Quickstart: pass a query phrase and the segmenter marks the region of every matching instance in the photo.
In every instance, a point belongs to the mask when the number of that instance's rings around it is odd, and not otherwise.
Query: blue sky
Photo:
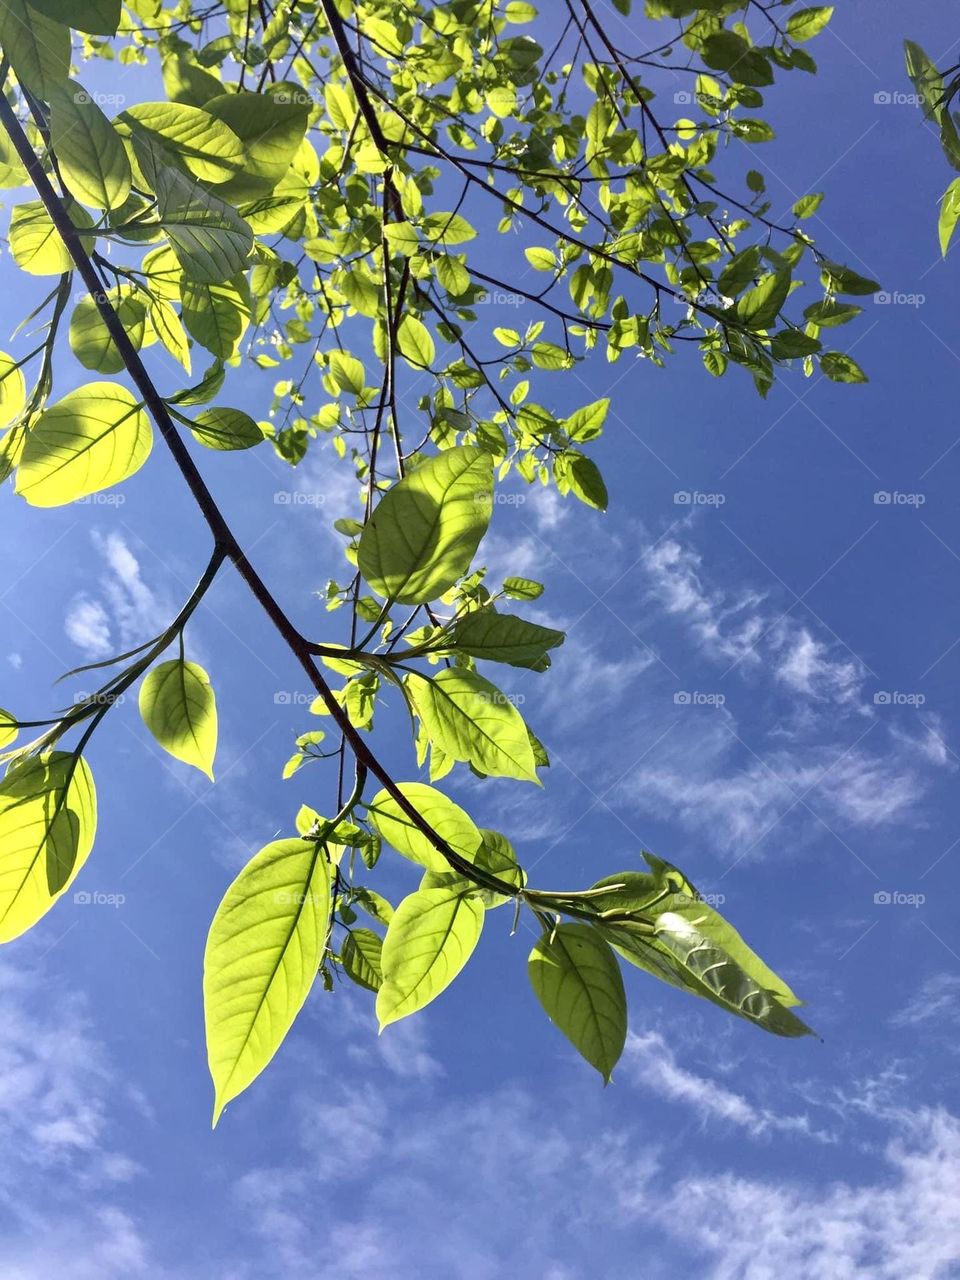
[[[825,251],[882,282],[886,291],[843,336],[872,381],[854,389],[785,373],[763,403],[735,373],[718,384],[681,356],[662,372],[634,360],[580,366],[577,402],[609,394],[614,404],[598,454],[612,493],[606,517],[545,493],[499,507],[483,552],[492,576],[528,572],[549,588],[530,615],[569,632],[550,674],[499,674],[554,757],[545,792],[507,782],[450,781],[477,820],[507,832],[537,883],[566,888],[636,864],[644,846],[680,865],[803,996],[822,1041],[780,1042],[633,972],[626,975],[633,1031],[613,1085],[606,1089],[543,1018],[524,976],[528,934],[509,937],[509,912],[490,915],[481,948],[454,988],[416,1018],[376,1036],[371,1004],[359,991],[316,992],[274,1064],[212,1131],[199,990],[203,943],[214,908],[237,868],[308,803],[327,810],[330,781],[306,769],[285,783],[278,776],[295,734],[312,726],[290,661],[233,576],[224,575],[190,629],[189,647],[216,684],[222,724],[216,787],[159,754],[129,701],[115,710],[90,751],[102,803],[98,844],[75,887],[95,901],[63,900],[38,928],[0,955],[0,1216],[5,1243],[0,1280],[64,1277],[261,1280],[294,1275],[452,1280],[666,1277],[692,1266],[709,1279],[934,1280],[960,1275],[960,1099],[955,1086],[960,1005],[960,945],[954,904],[960,883],[960,553],[956,261],[939,262],[935,204],[950,175],[908,94],[899,42],[909,34],[941,62],[953,42],[953,10],[933,2],[917,14],[888,2],[840,10],[817,46],[818,80],[783,79],[767,101],[779,141],[754,149],[778,213],[810,189],[828,193],[812,228]],[[24,714],[50,707],[61,671],[154,634],[191,588],[207,550],[203,525],[161,449],[111,502],[40,512],[2,494],[0,703]],[[336,625],[312,594],[343,566],[330,521],[351,511],[352,484],[326,452],[293,471],[265,452],[200,460],[249,551],[305,630],[321,639]],[[380,739],[399,778],[415,777],[412,752],[386,715]],[[7,333],[20,318],[24,285],[0,259]],[[415,886],[410,869],[385,859],[378,886],[395,898]],[[247,405],[264,392],[260,379],[241,371],[221,402]],[[81,381],[63,360],[58,394]]]

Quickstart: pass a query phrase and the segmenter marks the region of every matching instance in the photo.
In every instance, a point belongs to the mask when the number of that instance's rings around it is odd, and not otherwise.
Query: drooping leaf
[[[383,981],[382,966],[382,942],[378,935],[369,929],[353,928],[347,936],[341,949],[341,960],[345,972],[355,983],[372,991],[379,991]]]
[[[242,171],[223,186],[220,193],[234,204],[257,199],[273,191],[289,169],[304,138],[310,111],[310,97],[301,89],[292,86],[288,89],[278,88],[269,93],[235,92],[216,96],[204,102],[204,109],[227,125],[245,146],[246,155]]]
[[[117,209],[125,202],[131,191],[132,173],[126,150],[119,135],[92,96],[75,81],[65,80],[50,93],[50,133],[59,168],[67,187],[78,200],[102,210]]]
[[[14,741],[18,735],[19,730],[15,718],[7,711],[0,708],[0,748],[4,748]]]
[[[65,245],[42,203],[32,200],[16,206],[11,213],[9,232],[10,251],[16,263],[24,272],[34,275],[59,275],[72,270],[73,262]],[[80,228],[93,225],[90,216],[80,205],[72,204],[69,210],[72,221]]]
[[[807,41],[820,33],[829,22],[835,9],[831,7],[814,7],[798,10],[789,15],[786,24],[787,35],[792,39],[801,42]]]
[[[94,382],[78,388],[44,411],[28,434],[16,477],[16,490],[29,504],[40,507],[60,506],[118,484],[138,471],[151,451],[153,438],[150,421],[130,392],[116,383]]]
[[[201,284],[223,284],[243,270],[253,245],[253,232],[235,209],[177,170],[159,166],[154,181],[158,205],[158,217],[189,280]]]
[[[565,922],[540,938],[530,954],[528,965],[530,981],[546,1013],[583,1056],[608,1082],[624,1047],[627,1027],[626,999],[618,963],[612,950],[596,930],[585,924]]]
[[[0,783],[0,942],[7,942],[25,932],[43,916],[73,880],[90,853],[96,829],[96,794],[92,776],[85,762],[70,753],[57,751],[30,757],[12,767]]]
[[[534,757],[523,719],[516,708],[497,687],[475,672],[463,668],[452,667],[443,670],[430,679],[413,673],[406,678],[405,686],[428,737],[448,758],[469,763],[484,774],[538,782]]]
[[[358,565],[363,576],[376,593],[402,603],[421,603],[438,597],[467,572],[490,520],[492,505],[492,458],[476,446],[462,446],[448,450],[422,463],[384,495],[365,527],[358,548]]]
[[[206,672],[197,664],[179,659],[175,659],[160,664],[151,670],[142,683],[139,696],[139,710],[145,724],[162,747],[175,758],[196,767],[213,781],[213,762],[216,750],[218,726],[215,695]]]
[[[479,941],[484,919],[483,905],[476,896],[454,887],[419,890],[405,898],[399,905],[388,927],[381,954],[383,981],[378,993],[376,1009],[381,1031],[388,1025],[414,1013],[436,998],[454,979],[466,963]]]
[[[939,239],[942,255],[946,256],[960,213],[960,178],[952,181],[941,200],[938,228]]]
[[[245,280],[241,277],[216,284],[201,283],[186,277],[182,278],[181,288],[183,324],[190,335],[219,360],[229,360],[236,352],[250,320],[250,300]]]
[[[328,933],[331,903],[329,864],[318,842],[290,838],[269,844],[246,865],[228,889],[215,914],[206,943],[203,986],[208,1061],[216,1092],[213,1121],[215,1126],[224,1106],[249,1086],[278,1050],[306,999],[317,972]]]

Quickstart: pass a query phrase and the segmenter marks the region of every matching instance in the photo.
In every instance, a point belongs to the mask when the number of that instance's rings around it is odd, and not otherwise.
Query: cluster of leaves
[[[917,43],[907,40],[905,44],[906,69],[915,89],[925,120],[938,131],[942,150],[951,166],[960,171],[960,134],[958,130],[959,114],[950,111],[960,89],[960,62],[940,70]],[[960,216],[960,177],[950,183],[941,200],[938,228],[941,251],[945,258]]]
[[[334,726],[302,732],[283,774],[298,786],[331,761],[334,817],[301,806],[294,837],[267,845],[230,886],[209,932],[204,983],[210,1062],[220,1112],[271,1060],[319,973],[330,986],[343,975],[375,993],[381,1027],[417,1011],[448,985],[475,949],[487,911],[511,901],[543,929],[530,958],[530,981],[550,1017],[607,1080],[625,1040],[626,1010],[618,957],[781,1036],[804,1034],[792,994],[676,869],[658,859],[570,895],[530,887],[506,835],[482,828],[433,785],[462,765],[478,776],[539,783],[549,756],[512,698],[477,669],[479,662],[543,672],[564,634],[513,612],[544,589],[519,575],[491,585],[478,558],[500,485],[546,484],[604,511],[608,490],[588,447],[603,431],[611,404],[605,397],[561,413],[547,406],[553,377],[599,350],[661,366],[681,341],[695,344],[710,375],[740,365],[764,395],[784,362],[849,383],[865,377],[848,355],[824,349],[821,335],[860,313],[849,300],[879,287],[820,253],[801,224],[818,210],[819,192],[800,199],[786,224],[773,220],[760,173],[747,168],[740,196],[720,191],[712,166],[727,148],[771,140],[762,92],[779,75],[817,70],[805,44],[827,24],[833,10],[756,1],[760,32],[751,32],[733,0],[645,0],[645,23],[626,0],[615,7],[644,32],[624,51],[588,0],[568,0],[546,21],[520,0],[326,0],[193,4],[190,0],[0,0],[0,187],[36,189],[10,215],[9,250],[22,272],[54,281],[38,308],[43,342],[22,357],[0,356],[0,473],[30,505],[61,506],[125,481],[147,462],[157,429],[211,527],[215,548],[195,590],[164,633],[98,667],[120,668],[93,694],[45,722],[0,713],[7,772],[0,784],[0,940],[34,925],[78,873],[92,846],[96,798],[81,752],[120,694],[140,680],[139,711],[164,750],[213,777],[217,706],[208,674],[185,656],[184,629],[224,562],[233,564],[317,690],[313,711]],[[356,473],[357,509],[337,516],[347,571],[325,591],[336,639],[315,642],[298,633],[248,561],[197,469],[194,452],[271,447],[292,466],[323,441]],[[166,99],[133,103],[109,118],[98,95],[70,75],[73,55],[148,69],[158,60]],[[410,712],[417,763],[430,781],[395,782],[368,744],[384,692]],[[241,359],[249,377],[287,366],[264,421],[214,401]],[[423,869],[420,887],[395,907],[366,883],[385,845]],[[96,379],[52,401],[54,355],[64,343]],[[502,289],[530,313],[524,326],[482,328],[477,311]],[[677,84],[685,74],[687,114],[660,113],[657,91]],[[801,315],[790,316],[805,264],[819,282]],[[497,271],[493,243],[517,263]],[[667,23],[667,40],[644,38]]]

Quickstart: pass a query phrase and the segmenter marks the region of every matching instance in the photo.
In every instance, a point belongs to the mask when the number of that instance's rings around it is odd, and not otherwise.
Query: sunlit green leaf
[[[80,387],[44,411],[29,433],[17,472],[16,490],[29,504],[40,507],[59,506],[113,486],[130,477],[144,464],[152,446],[152,429],[148,418],[130,392],[116,383],[96,382]]]
[[[217,742],[217,712],[214,692],[206,672],[197,664],[179,659],[174,659],[160,664],[151,670],[142,683],[139,696],[139,709],[145,724],[162,747],[174,757],[197,768],[213,781],[213,763]]]
[[[213,1121],[215,1126],[225,1105],[246,1089],[277,1052],[306,999],[317,972],[327,936],[331,906],[329,866],[319,843],[292,838],[269,844],[248,863],[229,887],[215,914],[205,949],[203,990],[209,1067],[216,1091]]]
[[[476,896],[454,887],[419,890],[403,900],[393,915],[383,945],[381,958],[383,981],[378,993],[376,1009],[381,1031],[387,1026],[419,1010],[438,996],[454,979],[466,963],[479,941],[484,919],[483,905]]]
[[[472,861],[482,842],[482,834],[463,809],[433,787],[422,783],[401,783],[398,788],[431,828],[458,854],[467,861]],[[369,819],[381,837],[399,853],[431,871],[448,871],[450,867],[446,859],[386,790],[382,790],[375,795],[369,806]]]

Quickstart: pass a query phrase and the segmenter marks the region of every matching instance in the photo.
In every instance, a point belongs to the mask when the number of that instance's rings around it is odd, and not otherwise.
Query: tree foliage
[[[544,587],[518,575],[490,582],[481,551],[497,492],[522,484],[553,486],[598,520],[609,494],[590,447],[606,428],[608,397],[568,408],[578,380],[562,377],[593,356],[599,381],[606,363],[696,358],[715,379],[734,367],[766,395],[781,365],[851,383],[866,376],[833,342],[877,285],[822,254],[806,227],[823,194],[811,191],[779,222],[746,150],[774,138],[764,99],[779,79],[817,71],[807,43],[831,20],[831,8],[723,0],[614,0],[615,15],[587,0],[564,0],[541,13],[519,0],[225,0],[76,0],[0,0],[0,186],[18,194],[8,229],[13,262],[35,282],[44,341],[22,356],[0,355],[0,473],[29,504],[55,507],[120,484],[148,462],[156,432],[209,525],[213,551],[194,592],[161,635],[97,668],[115,670],[95,693],[48,721],[2,712],[0,736],[8,771],[0,786],[0,937],[15,937],[49,910],[89,854],[95,822],[94,783],[81,753],[119,695],[138,683],[143,721],[167,752],[213,776],[217,701],[205,671],[187,657],[185,630],[220,569],[232,565],[317,691],[313,709],[332,728],[305,728],[283,770],[295,791],[325,789],[327,816],[302,804],[287,837],[264,847],[228,888],[207,938],[204,995],[216,1118],[273,1057],[318,976],[330,988],[343,976],[374,995],[381,1028],[422,1008],[449,986],[479,943],[488,910],[531,912],[541,936],[529,958],[530,981],[548,1016],[607,1081],[625,1042],[627,1015],[620,960],[783,1037],[805,1034],[795,996],[671,864],[655,857],[573,893],[532,887],[507,835],[482,828],[436,785],[456,770],[541,784],[550,759],[508,691],[512,667],[545,672],[564,634],[523,616]],[[355,470],[357,505],[336,518],[345,568],[327,587],[328,636],[302,636],[246,556],[202,476],[223,450],[272,449],[292,467],[325,445]],[[414,731],[406,777],[391,776],[371,743],[380,701],[406,707]],[[421,883],[394,906],[373,887],[383,847],[413,863]],[[136,69],[142,99],[112,112],[95,87],[108,63]],[[272,385],[272,409],[262,423],[234,406],[239,369]],[[54,400],[54,363],[72,359],[97,377]],[[501,293],[521,303],[522,326],[505,326]],[[420,393],[414,409],[400,403],[414,377]]]

